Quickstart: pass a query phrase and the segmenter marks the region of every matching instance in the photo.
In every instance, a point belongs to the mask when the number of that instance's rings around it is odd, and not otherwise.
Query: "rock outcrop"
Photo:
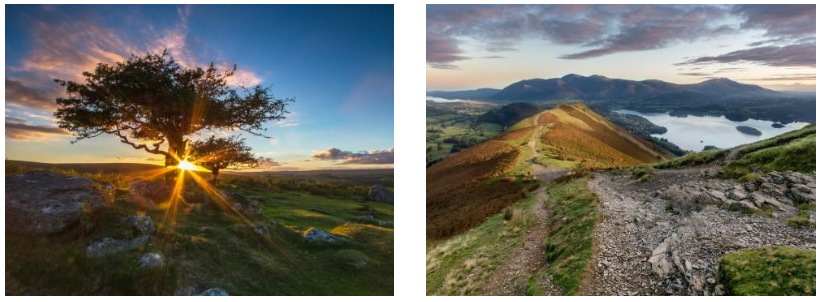
[[[145,253],[138,261],[138,266],[142,268],[161,268],[165,266],[164,260],[161,254],[155,253]]]
[[[5,204],[6,216],[5,223],[6,231],[17,233],[41,235],[58,233],[79,222],[82,215],[96,211],[113,198],[113,186],[85,178],[42,171],[34,171],[6,176],[6,199]]]
[[[142,215],[133,215],[128,218],[127,222],[138,235],[151,235],[156,231],[153,221],[151,217]]]
[[[104,238],[100,241],[95,242],[89,245],[86,250],[86,256],[89,258],[97,258],[115,254],[122,252],[136,249],[148,243],[150,236],[144,235],[128,240],[121,240],[110,238]]]
[[[245,215],[261,215],[262,212],[258,202],[250,199],[238,192],[228,191],[226,194],[235,209],[241,213]]]
[[[347,242],[347,239],[337,236],[331,234],[322,230],[315,228],[311,228],[305,232],[303,240],[307,243],[323,243],[334,244]]]
[[[393,204],[394,201],[393,196],[393,192],[388,191],[382,184],[378,184],[371,187],[368,194],[368,199],[379,202]]]
[[[720,179],[709,179],[692,181],[672,185],[662,191],[657,191],[656,195],[669,201],[673,210],[680,213],[686,213],[694,211],[700,211],[704,206],[712,204],[733,210],[744,209],[758,210],[768,206],[783,212],[795,212],[795,205],[814,201],[816,197],[816,187],[814,179],[810,176],[800,173],[787,171],[788,172],[771,172],[745,184],[737,184],[730,180]]]

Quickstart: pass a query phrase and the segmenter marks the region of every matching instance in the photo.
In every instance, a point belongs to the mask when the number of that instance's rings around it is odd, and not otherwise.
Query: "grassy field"
[[[83,230],[73,229],[55,236],[41,237],[6,233],[6,294],[67,295],[166,295],[198,293],[208,288],[219,287],[234,295],[393,295],[393,229],[360,222],[359,217],[370,214],[380,221],[393,221],[393,205],[365,201],[353,184],[342,182],[307,181],[298,187],[279,178],[273,179],[262,176],[227,176],[220,186],[221,190],[235,192],[259,203],[263,214],[243,216],[222,209],[206,197],[201,206],[183,207],[175,218],[175,224],[165,223],[166,208],[161,205],[153,208],[138,208],[130,199],[126,185],[131,175],[116,174],[76,174],[104,181],[113,180],[119,188],[113,202],[87,218],[90,227]],[[136,236],[123,220],[138,213],[151,217],[159,230],[143,248],[102,258],[86,258],[85,250],[89,243],[105,238],[128,239]],[[310,228],[318,228],[349,239],[348,243],[335,246],[315,246],[303,242],[302,233]],[[165,258],[166,266],[160,269],[142,269],[135,262],[145,252],[158,252]],[[269,229],[269,236],[256,233],[253,227],[262,225]],[[191,180],[184,192],[195,192],[196,188]],[[392,172],[382,177],[392,180]],[[196,199],[186,197],[186,201],[196,203]]]
[[[758,296],[816,295],[816,251],[787,247],[766,247],[764,248],[752,249],[725,255],[721,258],[719,266],[719,278],[729,295]]]
[[[502,131],[502,126],[494,123],[481,123],[477,121],[479,116],[495,107],[486,105],[448,103],[428,103],[427,128],[426,143],[427,161],[428,165],[439,161],[453,154],[499,135]]]
[[[504,218],[504,214],[500,213],[489,217],[482,223],[464,233],[445,239],[427,241],[427,260],[426,273],[427,295],[474,295],[479,294],[490,275],[511,256],[511,253],[523,238],[524,233],[533,222],[529,209],[536,200],[532,196],[509,207],[512,218],[508,220]]]

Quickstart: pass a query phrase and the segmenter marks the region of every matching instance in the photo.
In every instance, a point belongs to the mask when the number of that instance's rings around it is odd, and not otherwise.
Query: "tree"
[[[236,169],[243,168],[252,168],[257,166],[258,161],[251,152],[251,148],[245,144],[245,139],[234,136],[223,138],[218,138],[212,136],[206,140],[196,141],[191,144],[191,150],[189,158],[198,165],[211,170],[213,182],[216,183],[220,170],[228,168],[232,168]]]
[[[150,153],[164,156],[166,167],[175,165],[187,155],[186,147],[189,141],[187,137],[204,129],[238,129],[255,135],[267,137],[261,133],[266,122],[285,119],[286,106],[293,99],[278,99],[273,97],[268,87],[255,86],[251,88],[229,86],[226,80],[234,74],[236,66],[231,70],[218,71],[212,63],[206,68],[183,68],[163,51],[160,55],[148,53],[143,56],[132,56],[128,60],[111,65],[99,63],[93,72],[83,72],[84,82],[78,82],[55,79],[67,92],[69,96],[55,100],[59,106],[53,115],[59,120],[58,127],[71,131],[76,138],[73,142],[106,134],[116,135],[121,142]]]

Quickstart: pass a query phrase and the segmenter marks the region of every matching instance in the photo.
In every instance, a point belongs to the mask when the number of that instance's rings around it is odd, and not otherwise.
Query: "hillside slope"
[[[459,233],[476,225],[489,216],[497,213],[505,207],[527,196],[527,191],[539,184],[530,177],[542,167],[560,169],[579,168],[583,169],[623,167],[656,162],[675,157],[666,150],[654,150],[654,145],[626,131],[580,103],[562,104],[524,119],[512,126],[504,133],[488,141],[453,155],[427,169],[427,239],[437,239]]]
[[[545,144],[552,147],[550,151],[560,159],[579,163],[580,167],[587,169],[622,167],[657,162],[661,160],[674,158],[674,155],[664,149],[658,148],[651,143],[626,131],[590,109],[581,103],[561,104],[552,109],[547,111],[540,115],[538,123],[546,125],[549,130],[544,132],[540,139]]]

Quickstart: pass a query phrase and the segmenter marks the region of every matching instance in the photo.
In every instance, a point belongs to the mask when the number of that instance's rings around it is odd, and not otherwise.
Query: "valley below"
[[[630,121],[626,124],[642,134],[628,132],[580,103],[556,105],[503,129],[501,134],[432,163],[427,172],[427,295],[815,295],[816,223],[815,125],[794,123],[776,129],[771,122],[749,120],[736,124],[752,125],[764,132],[762,136],[751,136],[734,130],[735,122],[716,121],[729,130],[726,134],[703,124],[703,139],[691,133],[675,133],[675,126],[654,120],[652,116],[631,112],[667,129],[664,135],[651,134],[687,146],[671,135],[685,136],[699,141],[691,150],[708,150],[678,156],[644,136],[654,130]],[[492,195],[459,193],[493,185]],[[469,215],[469,224],[457,223]],[[499,151],[488,154],[488,145]],[[749,136],[733,141],[732,136]]]

